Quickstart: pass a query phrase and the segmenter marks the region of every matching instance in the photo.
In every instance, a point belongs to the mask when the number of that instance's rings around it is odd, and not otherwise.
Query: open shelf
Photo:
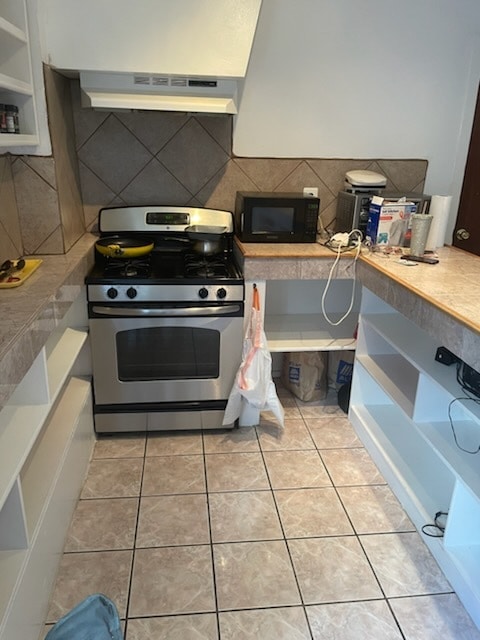
[[[18,29],[21,33],[26,33],[26,18],[25,5],[23,1],[15,0],[0,0],[0,14],[2,17],[2,25],[1,29],[7,31]]]
[[[16,483],[21,501],[21,507],[14,516],[14,527],[1,531],[5,541],[13,537],[21,520],[25,529],[23,537],[27,541],[21,549],[7,549],[0,551],[0,637],[6,640],[12,638],[36,639],[47,610],[49,598],[69,523],[71,519],[89,460],[93,439],[92,397],[90,380],[72,376],[63,390],[62,394],[22,470]]]
[[[358,300],[356,296],[352,310],[340,324],[335,325],[345,314],[351,303],[353,280],[336,280],[327,285],[327,280],[274,281],[266,281],[265,319],[264,323],[269,351],[274,352],[288,352],[346,350],[354,350],[356,346],[356,331],[358,320]],[[332,324],[327,321],[322,310],[322,297],[328,285],[327,293],[325,297],[325,310]]]
[[[455,476],[443,458],[432,446],[426,434],[420,433],[400,408],[395,405],[362,367],[361,363],[356,363],[357,370],[350,408],[350,420],[361,431],[360,435],[382,472],[402,495],[402,505],[411,507],[408,511],[417,526],[421,526],[432,519],[437,510],[447,511],[449,506],[455,483]],[[365,402],[361,404],[358,401],[360,394],[365,394]],[[411,514],[413,508],[415,516]]]
[[[435,360],[436,349],[442,344],[436,343],[422,330],[402,315],[398,314],[367,314],[362,316],[362,329],[365,333],[366,350],[369,355],[373,343],[377,344],[376,352],[383,350],[383,346],[387,345],[386,349],[391,353],[397,354],[410,364],[405,366],[405,371],[416,378],[420,378],[422,393],[417,394],[418,405],[415,410],[415,420],[421,419],[420,415],[426,411],[431,415],[433,410],[438,415],[440,410],[445,417],[447,415],[443,406],[439,409],[437,402],[432,402],[433,397],[443,397],[445,408],[452,399],[465,395],[456,378],[456,366],[449,367]],[[480,404],[459,399],[458,405],[465,412],[480,420]]]
[[[55,464],[51,464],[51,460],[61,460],[72,434],[72,429],[77,416],[81,413],[85,400],[86,391],[89,387],[89,383],[79,378],[72,377],[69,382],[49,421],[45,425],[21,470],[20,477],[28,534],[32,538],[40,520],[43,508],[57,471]]]
[[[377,354],[370,356],[364,354],[360,354],[357,359],[378,382],[381,387],[386,391],[393,401],[397,403],[410,418],[413,412],[418,379],[418,372],[403,357],[398,354]]]
[[[24,507],[23,498],[18,478],[17,478],[0,512],[0,550],[5,551],[17,550],[27,548],[28,544],[28,539],[25,527],[24,516]]]
[[[268,343],[268,347],[271,352],[290,352],[338,350],[355,350],[356,340],[353,336],[357,325],[357,319],[356,314],[352,314],[340,326],[330,326],[322,316],[311,314],[300,314],[298,315],[268,315],[265,320],[265,332]],[[332,314],[332,320],[337,321],[342,314]]]
[[[462,478],[480,501],[480,462],[478,457],[461,450],[456,444],[450,422],[417,423],[417,427],[429,441],[452,471],[458,473],[460,470]],[[480,436],[480,428],[476,423],[470,422],[454,423],[457,439],[463,448],[478,447]]]
[[[2,508],[22,467],[38,436],[69,374],[72,364],[80,352],[88,336],[88,332],[67,328],[61,338],[57,343],[46,363],[46,371],[48,385],[47,394],[45,394],[45,386],[37,376],[28,377],[16,390],[0,414],[0,509]],[[40,371],[45,360],[43,350],[33,365],[35,371]],[[33,404],[21,404],[22,401],[33,402]]]
[[[422,537],[476,624],[480,628],[480,480],[480,453],[475,455],[480,445],[480,402],[466,398],[456,378],[456,368],[435,361],[436,349],[441,345],[413,323],[368,291],[364,289],[351,394],[349,417],[357,433],[419,531],[424,524],[431,523],[438,511],[448,513],[444,538]]]
[[[0,620],[3,613],[7,607],[13,590],[17,581],[17,577],[21,571],[28,553],[26,549],[20,550],[10,550],[0,551],[0,574],[1,578],[0,583]]]
[[[27,21],[26,0],[0,0],[0,103],[17,105],[19,112],[20,134],[0,134],[0,148],[10,148],[39,145],[39,140],[32,69],[32,64]]]
[[[48,601],[69,524],[87,468],[94,440],[90,358],[88,339],[84,286],[73,300],[55,329],[0,413],[0,640],[15,638],[36,640],[48,609]]]
[[[8,35],[14,38],[23,43],[27,43],[27,36],[25,30],[21,29],[11,22],[4,17],[0,16],[0,34],[3,38]]]
[[[9,91],[22,94],[29,95],[29,96],[33,94],[33,88],[31,83],[21,79],[8,75],[4,73],[0,73],[0,90],[5,91]],[[7,133],[2,135],[8,135]]]

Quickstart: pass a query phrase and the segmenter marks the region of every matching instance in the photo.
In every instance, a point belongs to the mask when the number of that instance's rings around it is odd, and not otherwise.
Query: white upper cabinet
[[[39,18],[42,22],[45,41],[45,61],[60,70],[106,71],[130,73],[153,73],[241,78],[245,75],[262,0],[147,0],[132,4],[122,0],[39,0]]]
[[[39,142],[30,50],[28,25],[25,0],[0,0],[0,103],[15,105],[19,110],[19,119],[20,133],[14,134],[4,133],[0,135],[0,147],[36,146]]]

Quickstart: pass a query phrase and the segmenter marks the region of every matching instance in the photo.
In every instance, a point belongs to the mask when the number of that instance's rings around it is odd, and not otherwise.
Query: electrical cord
[[[459,443],[451,411],[454,404],[460,401],[471,401],[480,406],[480,399],[478,396],[479,391],[465,380],[465,363],[461,362],[457,362],[456,371],[457,381],[461,388],[467,395],[454,398],[448,405],[448,417],[456,446],[462,451],[471,455],[477,455],[480,451],[480,445],[474,450],[467,449]]]
[[[331,244],[331,239],[324,245],[328,248],[336,250],[336,258],[330,270],[325,288],[322,295],[321,304],[322,313],[326,321],[332,326],[338,326],[346,319],[352,310],[354,302],[356,289],[356,263],[361,251],[363,234],[360,230],[356,229],[345,235],[348,235],[347,245],[339,243],[337,247]],[[325,307],[325,302],[335,270],[340,259],[341,254],[352,249],[351,245],[355,245],[356,249],[353,259],[353,282],[351,298],[349,306],[346,312],[340,319],[335,322],[328,317]],[[350,240],[353,235],[353,240],[350,245]]]
[[[423,525],[421,529],[424,534],[430,537],[443,537],[446,526],[446,523],[441,521],[442,517],[448,517],[448,512],[437,511],[435,515],[433,523],[429,524]]]
[[[461,387],[465,392],[470,394],[480,399],[480,388],[473,386],[470,381],[466,381],[467,371],[470,379],[474,374],[478,380],[479,374],[472,369],[461,360],[457,362],[456,373],[457,381]]]

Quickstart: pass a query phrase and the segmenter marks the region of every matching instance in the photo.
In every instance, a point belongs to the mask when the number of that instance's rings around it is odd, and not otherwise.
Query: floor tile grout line
[[[147,446],[147,433],[145,436],[143,463],[139,486],[139,490],[137,511],[135,529],[133,539],[133,546],[131,563],[126,600],[125,621],[125,636],[127,635],[128,629],[129,614],[131,601],[132,590],[136,549],[136,542],[139,524],[139,519],[141,506],[143,482],[144,478],[145,470]]]
[[[315,440],[312,435],[308,424],[306,420],[304,420],[307,429],[316,446],[319,456],[331,482],[340,503],[355,536],[364,554],[381,592],[384,596],[383,600],[391,613],[403,640],[406,640],[397,618],[394,614],[391,606],[376,574],[357,533],[356,529],[348,511],[338,491],[337,485],[326,464],[321,453],[322,448],[318,447]]]
[[[356,539],[363,553],[370,568],[387,605],[391,611],[390,605],[389,605],[383,588],[370,560],[360,539],[350,515],[343,502],[338,491],[338,487],[325,462],[321,454],[322,448],[316,447],[321,460],[332,483],[332,485],[339,500],[343,510],[349,522]],[[404,637],[397,620],[395,616],[394,619],[402,635],[402,639]],[[305,420],[305,425],[311,436],[311,434],[307,422]],[[371,486],[369,485],[352,485],[355,486]],[[361,449],[365,447],[357,447]]]
[[[85,549],[77,550],[65,551],[63,555],[75,555],[100,553],[110,553],[120,551],[130,551],[160,549],[173,548],[182,548],[194,546],[211,547],[235,544],[263,542],[277,542],[280,540],[290,541],[317,540],[323,540],[333,538],[354,538],[374,536],[386,536],[393,535],[398,533],[402,534],[416,533],[412,531],[392,532],[386,532],[362,534],[357,534],[353,531],[350,533],[340,533],[318,534],[302,536],[300,535],[286,536],[284,533],[282,538],[269,537],[235,540],[227,540],[203,542],[175,544],[170,543],[160,544],[154,544],[146,546],[127,546],[108,548]],[[440,593],[453,593],[453,591],[443,591]],[[426,595],[434,595],[439,592],[434,592]],[[408,597],[408,593],[406,596],[393,596],[396,597]]]
[[[215,608],[216,624],[218,639],[221,640],[220,620],[219,616],[218,595],[215,566],[215,558],[213,542],[212,527],[210,502],[208,481],[207,464],[207,454],[205,450],[205,439],[202,429],[202,439],[203,461],[205,485],[207,509],[207,513],[209,532],[210,544],[209,542],[210,550],[210,554],[212,569],[212,581],[214,602]]]
[[[363,546],[361,544],[352,521],[338,493],[337,487],[329,470],[322,457],[321,452],[312,436],[306,421],[302,414],[302,419],[307,430],[314,444],[320,460],[329,478],[342,507],[343,511],[349,522],[353,533],[363,552],[371,569],[385,601],[391,611],[391,608],[387,601],[385,594],[378,578],[371,564]],[[296,580],[302,602],[302,604],[312,638],[313,638],[313,635],[304,600],[298,581],[293,560],[291,556],[287,538],[285,536],[285,540]],[[280,520],[282,529],[284,533],[283,524],[280,515],[276,498],[275,493],[272,488],[273,495],[278,515]],[[395,622],[400,630],[397,619],[394,617]],[[268,475],[268,469],[264,459],[264,461],[266,470]],[[262,458],[263,456],[263,448],[262,450]],[[403,638],[404,638],[403,634],[400,629]],[[340,537],[338,536],[330,536],[333,537]],[[311,537],[305,539],[311,539]]]
[[[134,539],[134,544],[130,574],[129,589],[125,619],[128,625],[128,619],[129,607],[133,574],[133,568],[134,554],[137,549],[136,545],[136,541],[139,523],[139,513],[142,496],[143,480],[146,458],[146,450],[147,442],[146,440],[142,469],[142,477],[140,485],[140,494],[138,498],[137,516]],[[385,486],[385,483],[374,485],[367,484],[365,485],[341,485],[337,486],[332,480],[332,485],[352,526],[355,537],[360,541],[360,535],[364,538],[371,535],[388,535],[402,533],[414,533],[416,530],[408,531],[390,531],[359,533],[355,530],[351,521],[350,516],[337,490],[346,486]],[[455,593],[454,591],[450,591],[420,594],[407,594],[390,598],[385,595],[380,584],[380,589],[384,596],[383,598],[376,598],[348,601],[351,602],[360,602],[366,600],[385,600],[403,638],[403,633],[390,605],[390,601],[415,597],[426,597],[438,595]],[[278,505],[275,496],[275,491],[282,491],[283,489],[273,490],[267,469],[265,459],[261,446],[260,451],[269,482],[270,489],[249,489],[220,492],[212,492],[215,493],[242,493],[246,491],[270,491],[274,497],[274,501],[283,534],[283,538],[288,546],[288,542],[289,538],[286,537],[285,533],[278,509]],[[264,609],[266,610],[274,608],[302,606],[305,613],[308,606],[315,606],[317,603],[311,603],[307,605],[303,602],[303,598],[300,589],[298,589],[302,601],[302,605],[275,605],[268,607],[252,607],[252,610]],[[207,503],[209,506],[209,496],[213,493],[208,490],[206,464],[206,458],[207,454],[203,445],[203,433],[202,440],[205,481],[206,485],[205,492],[207,496]],[[210,542],[204,544],[209,544],[213,555],[214,544],[225,544],[223,543],[213,543],[211,526],[210,509],[209,511],[209,520]],[[159,616],[136,616],[140,618],[162,617],[168,615],[186,615],[182,613],[176,614],[162,614]],[[218,632],[220,633],[219,620],[219,612],[218,603],[216,600],[216,611]],[[121,496],[114,496],[110,497],[107,496],[96,499],[124,499],[125,497]],[[308,538],[340,537],[332,535],[330,536],[308,536]],[[212,564],[213,570],[214,588],[216,588],[215,582],[214,563],[212,554]],[[248,610],[248,607],[243,609],[225,609],[225,611],[237,611]],[[376,578],[376,574],[367,556],[367,559]],[[80,499],[85,502],[97,498]],[[292,561],[291,561],[295,577],[296,577],[295,569]],[[346,601],[334,601],[330,604],[333,604]],[[197,615],[200,615],[208,612],[198,612]],[[76,551],[67,553],[81,553],[81,551]],[[335,447],[338,448],[345,448],[349,449],[352,447]],[[135,498],[135,496],[125,496],[128,498]],[[121,549],[113,549],[111,551],[117,551]],[[366,554],[365,550],[362,545],[363,552]],[[97,551],[110,551],[102,549]],[[329,603],[321,602],[320,605]],[[189,493],[181,495],[192,495]],[[255,432],[258,440],[258,435],[256,431]],[[162,545],[163,547],[172,545]],[[315,450],[319,451],[318,446]],[[171,495],[180,495],[178,494],[168,494]],[[190,545],[180,545],[183,546],[192,546]],[[240,452],[231,452],[234,453],[242,453]],[[251,541],[256,543],[256,540]]]
[[[286,536],[286,534],[275,495],[265,458],[264,451],[261,446],[258,431],[256,426],[255,430],[260,448],[260,452],[263,462],[266,475],[269,483],[274,504],[283,536],[283,538],[291,566],[303,611],[308,629],[312,640],[313,640],[314,636],[307,613],[304,600],[296,570]]]

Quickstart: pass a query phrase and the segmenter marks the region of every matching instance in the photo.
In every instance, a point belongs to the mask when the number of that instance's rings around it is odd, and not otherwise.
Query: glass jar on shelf
[[[7,133],[8,133],[7,129],[6,114],[6,108],[5,110],[6,105],[2,103],[0,103],[0,134]]]
[[[15,105],[7,104],[4,105],[5,109],[6,131],[7,133],[12,134],[19,133],[19,126],[18,107]]]

